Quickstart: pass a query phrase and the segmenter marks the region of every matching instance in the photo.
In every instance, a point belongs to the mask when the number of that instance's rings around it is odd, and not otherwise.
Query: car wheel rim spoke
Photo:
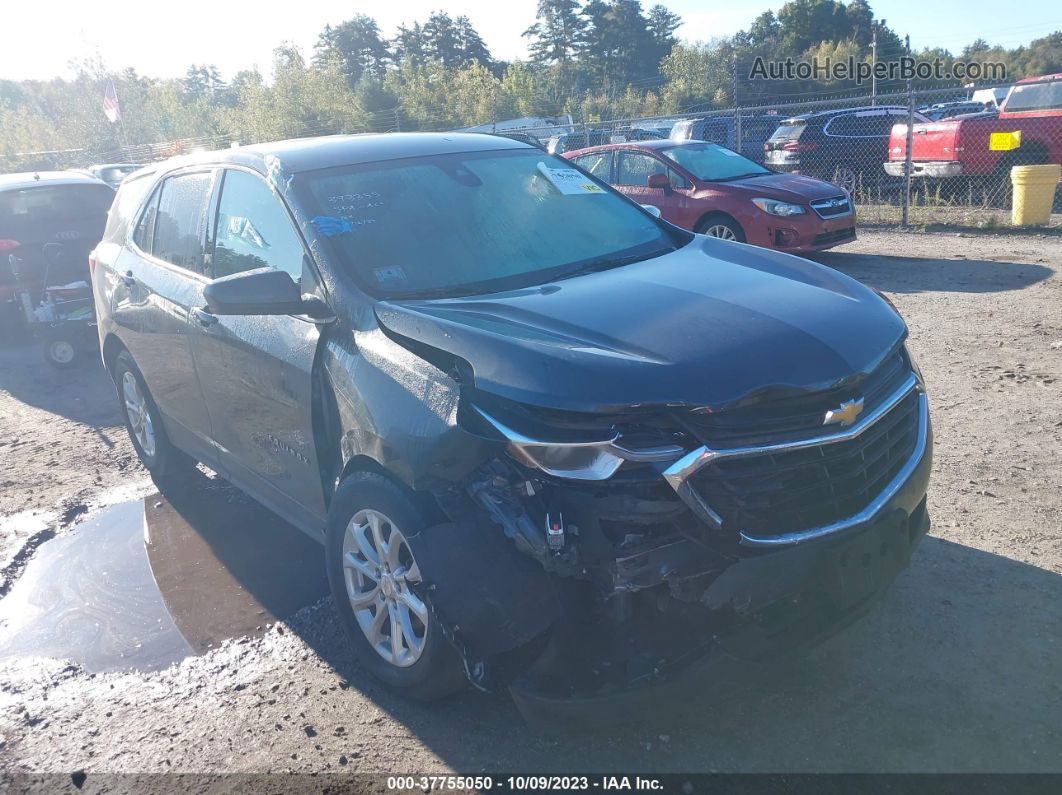
[[[154,456],[155,448],[155,440],[152,420],[144,397],[135,378],[131,372],[125,371],[122,380],[122,392],[128,419],[135,438],[141,449],[149,458]]]
[[[735,235],[729,227],[722,225],[716,225],[709,228],[707,232],[708,236],[710,236],[726,240],[735,240]]]
[[[402,533],[387,516],[372,509],[357,511],[350,521],[343,539],[343,572],[348,598],[358,624],[376,653],[389,663],[398,667],[409,667],[420,658],[425,644],[429,614],[428,605],[409,587],[421,581],[420,570]]]

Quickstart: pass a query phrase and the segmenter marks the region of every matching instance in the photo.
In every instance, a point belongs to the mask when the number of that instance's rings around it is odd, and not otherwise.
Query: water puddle
[[[157,494],[107,507],[80,523],[73,531],[43,543],[7,596],[0,601],[0,658],[36,656],[70,660],[93,672],[131,669],[154,670],[215,646],[228,638],[259,634],[266,625],[289,616],[328,593],[321,546],[230,486],[197,473]]]

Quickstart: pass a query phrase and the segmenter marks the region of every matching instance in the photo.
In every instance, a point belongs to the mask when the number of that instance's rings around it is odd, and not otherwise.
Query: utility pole
[[[872,74],[871,97],[871,106],[876,105],[876,74],[877,52],[877,24],[872,22],[872,40],[871,44],[872,50]]]
[[[902,226],[908,226],[911,188],[912,155],[913,137],[913,123],[914,103],[912,79],[909,75],[907,81],[907,105],[906,147],[904,165],[904,189],[902,211]],[[905,38],[906,55],[910,56],[910,43],[909,34]]]

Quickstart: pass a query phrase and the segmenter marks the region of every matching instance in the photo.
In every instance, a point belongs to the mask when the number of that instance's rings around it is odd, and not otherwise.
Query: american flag
[[[115,123],[119,121],[121,117],[121,113],[117,95],[113,80],[109,79],[104,92],[103,103],[103,109],[109,121]]]

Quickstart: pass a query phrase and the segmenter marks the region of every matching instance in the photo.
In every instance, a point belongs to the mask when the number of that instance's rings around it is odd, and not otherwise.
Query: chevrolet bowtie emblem
[[[863,397],[858,399],[842,402],[839,407],[826,412],[823,425],[835,424],[839,424],[843,426],[849,426],[855,422],[863,409],[864,403]]]

